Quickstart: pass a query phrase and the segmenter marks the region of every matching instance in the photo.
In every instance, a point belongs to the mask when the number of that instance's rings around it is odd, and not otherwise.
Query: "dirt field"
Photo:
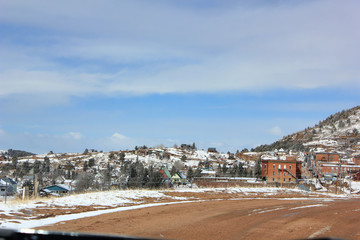
[[[360,239],[360,199],[337,200],[331,201],[318,200],[258,199],[245,199],[243,200],[216,200],[192,203],[184,203],[106,214],[95,217],[81,219],[59,223],[53,226],[38,228],[47,230],[85,232],[116,234],[156,238],[179,239],[294,239],[311,238],[328,236],[346,239]]]

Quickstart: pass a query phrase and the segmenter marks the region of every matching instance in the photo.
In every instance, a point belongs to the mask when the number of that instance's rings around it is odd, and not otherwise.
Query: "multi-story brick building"
[[[337,153],[330,153],[325,152],[321,153],[316,153],[316,161],[329,162],[340,162],[340,155]]]
[[[360,165],[334,164],[322,164],[321,167],[321,175],[323,176],[328,174],[332,174],[338,176],[340,175],[340,171],[343,174],[347,175],[355,173],[360,171]]]
[[[295,160],[290,158],[287,158],[287,160],[262,160],[262,178],[268,182],[285,182],[287,183],[292,182],[296,182],[296,180],[301,178],[301,162]]]
[[[354,165],[346,161],[341,160],[340,158],[340,154],[336,153],[331,153],[324,152],[320,153],[316,153],[316,157],[315,162],[314,160],[312,164],[312,168],[318,177],[323,177],[326,175],[339,176],[340,172],[344,175],[354,174],[355,173],[359,171],[360,171],[360,158],[356,158],[358,157],[356,156],[353,157],[353,161]]]

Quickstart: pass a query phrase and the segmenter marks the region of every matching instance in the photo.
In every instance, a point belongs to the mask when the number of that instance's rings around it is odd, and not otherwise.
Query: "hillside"
[[[287,136],[269,145],[262,145],[252,150],[259,152],[264,151],[269,151],[282,148],[288,150],[294,150],[309,151],[313,150],[318,151],[324,150],[325,151],[340,151],[348,153],[352,153],[360,151],[360,106],[356,106],[356,107],[336,113],[321,121],[313,127],[309,127],[303,130]]]
[[[0,150],[0,156],[3,156],[7,158],[20,157],[22,157],[34,155],[36,154],[30,152],[19,150],[8,149],[7,151],[4,150]]]

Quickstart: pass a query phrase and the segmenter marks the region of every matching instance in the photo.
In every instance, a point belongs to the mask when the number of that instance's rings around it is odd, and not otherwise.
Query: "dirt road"
[[[81,219],[65,222],[51,226],[38,228],[49,230],[103,233],[173,239],[296,239],[328,236],[349,239],[360,239],[360,199],[336,200],[332,201],[314,200],[288,200],[266,199],[246,199],[242,200],[232,200],[210,201],[191,203],[185,203],[106,214],[95,217]]]

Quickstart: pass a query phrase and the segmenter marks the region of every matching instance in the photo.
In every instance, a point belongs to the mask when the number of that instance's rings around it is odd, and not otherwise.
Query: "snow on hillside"
[[[355,109],[352,114],[346,117],[343,117],[339,116],[339,117],[335,116],[329,120],[324,124],[316,127],[314,129],[317,134],[315,136],[319,139],[330,139],[339,136],[345,136],[353,134],[354,130],[360,131],[360,109]],[[342,113],[337,113],[340,114]]]
[[[321,145],[325,146],[332,147],[338,146],[338,142],[334,140],[328,139],[322,139],[320,140],[313,141],[309,142],[303,144],[306,146]]]
[[[360,105],[351,109],[333,114],[326,119],[320,122],[311,128],[309,127],[304,130],[295,133],[287,136],[272,144],[276,146],[280,145],[286,148],[297,148],[302,145],[309,148],[307,151],[313,151],[317,152],[322,151],[347,151],[347,154],[360,149]]]

